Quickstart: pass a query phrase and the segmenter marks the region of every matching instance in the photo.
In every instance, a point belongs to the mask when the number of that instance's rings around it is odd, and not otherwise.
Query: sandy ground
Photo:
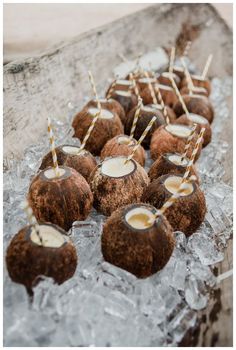
[[[93,28],[113,21],[121,17],[142,9],[151,4],[4,4],[3,19],[3,23],[4,37],[3,41],[4,53],[4,63],[21,58],[30,57],[46,50],[51,46],[74,37]],[[221,15],[232,28],[233,18],[232,20],[233,11],[232,4],[214,4]]]

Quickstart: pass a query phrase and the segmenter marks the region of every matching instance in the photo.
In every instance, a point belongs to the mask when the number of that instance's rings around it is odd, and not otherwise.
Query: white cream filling
[[[44,171],[44,176],[48,179],[52,179],[57,177],[54,170],[54,168],[51,168]],[[59,176],[58,177],[63,176],[65,173],[65,169],[62,168],[58,168],[59,172],[58,170],[59,175],[58,173]]]
[[[165,180],[164,185],[169,192],[173,194],[174,194],[178,191],[182,181],[182,177],[172,176],[170,176]],[[179,195],[184,196],[190,195],[193,191],[193,186],[191,182],[186,182],[184,191]]]
[[[131,209],[127,214],[126,212],[125,218],[126,222],[131,226],[136,229],[144,229],[149,227],[152,226],[152,222],[154,221],[155,217],[153,213],[148,209],[143,207],[139,207],[137,208]]]
[[[101,119],[112,119],[114,116],[112,112],[106,109],[103,109],[102,107],[101,111],[101,115],[98,117]],[[99,113],[99,109],[95,107],[93,108],[89,108],[88,112],[89,112],[94,118],[96,114]]]
[[[183,137],[187,138],[190,134],[191,133],[191,129],[188,127],[184,125],[170,124],[169,124],[164,128],[173,135],[179,137]]]
[[[116,95],[128,97],[132,96],[131,95],[130,91],[116,90],[115,91]]]
[[[197,114],[191,113],[189,113],[189,119],[193,122],[199,124],[206,124],[208,123],[207,119]]]
[[[51,226],[47,225],[39,225],[39,234],[42,239],[43,245],[44,247],[57,248],[61,247],[67,240],[64,235],[63,235],[55,228]],[[30,236],[31,241],[35,243],[35,244],[42,245],[40,241],[40,239],[34,228],[32,228]]]
[[[187,161],[184,157],[182,161],[181,162],[182,156],[174,154],[172,155],[171,155],[168,157],[171,162],[177,165],[179,165],[186,166],[188,162]]]
[[[105,175],[112,177],[118,178],[119,177],[125,176],[129,174],[134,171],[135,167],[135,163],[131,160],[129,162],[125,163],[126,157],[115,157],[113,158],[104,160],[101,167],[101,172]]]
[[[63,146],[62,149],[65,153],[72,155],[82,154],[86,151],[82,150],[81,152],[79,152],[80,148],[75,146]]]

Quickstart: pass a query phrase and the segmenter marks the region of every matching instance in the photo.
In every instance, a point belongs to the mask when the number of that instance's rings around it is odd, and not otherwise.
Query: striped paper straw
[[[111,86],[109,90],[109,92],[107,96],[107,99],[110,99],[116,85],[117,79],[115,79],[111,85]]]
[[[49,137],[51,148],[52,155],[53,161],[53,166],[55,174],[58,178],[59,175],[60,177],[58,164],[57,160],[57,157],[55,149],[55,141],[53,133],[51,124],[51,120],[49,116],[48,118],[48,129]]]
[[[142,143],[148,132],[151,128],[153,124],[157,118],[155,115],[150,121],[140,138],[134,148],[131,154],[129,155],[125,161],[125,164],[130,160],[132,159],[136,151],[141,143]]]
[[[183,58],[181,58],[181,61],[184,68],[184,72],[186,77],[188,88],[190,92],[190,94],[191,96],[194,88],[194,85],[190,74],[186,64]]]
[[[169,73],[171,73],[172,75],[173,71],[175,56],[175,47],[172,47],[171,52],[169,66]]]
[[[191,142],[195,134],[195,131],[197,124],[194,123],[192,130],[187,140],[187,142],[185,146],[183,156],[182,154],[181,163],[183,160],[187,155],[187,153],[189,149]]]
[[[86,134],[80,147],[79,152],[83,150],[85,147],[87,141],[91,134],[93,129],[94,129],[95,124],[100,115],[100,112],[99,112],[97,113],[96,113],[92,120],[92,121],[88,129]]]
[[[213,56],[211,53],[208,57],[208,58],[202,73],[202,77],[203,81],[205,79],[211,63],[213,58]]]
[[[201,130],[199,134],[193,151],[189,161],[184,175],[183,178],[182,182],[186,182],[187,179],[191,170],[193,164],[197,153],[201,143],[203,142],[203,135],[204,137],[205,128],[201,128]]]
[[[128,76],[129,76],[129,80],[131,80],[132,81],[135,94],[139,99],[140,96],[139,91],[135,80],[134,77],[133,73],[131,71]],[[119,53],[118,55],[122,60],[124,62],[128,62],[127,58],[122,54]]]
[[[184,51],[182,57],[187,57],[191,46],[192,44],[192,42],[191,41],[187,41]]]
[[[189,113],[185,103],[175,82],[173,76],[170,77],[170,78],[173,88],[174,89],[177,96],[178,97],[183,109],[184,109],[186,115],[189,117]]]
[[[141,108],[143,103],[142,104],[142,99],[140,96],[139,99],[136,111],[135,112],[135,113],[132,126],[130,134],[130,138],[131,140],[134,136],[134,134],[137,124],[140,113]],[[132,143],[132,140],[131,141]]]
[[[158,104],[158,103],[155,93],[153,86],[152,86],[150,78],[147,72],[148,71],[144,71],[144,74],[147,79],[148,85],[149,90],[154,104]]]
[[[33,213],[32,209],[29,204],[28,200],[25,200],[23,203],[23,208],[27,216],[29,224],[32,225],[40,241],[41,245],[43,245],[43,240],[40,234],[40,229],[37,221]]]
[[[92,88],[94,95],[96,99],[97,105],[98,110],[99,109],[101,115],[101,113],[102,109],[100,101],[98,97],[98,96],[94,80],[93,76],[91,72],[92,71],[88,71],[89,78]]]

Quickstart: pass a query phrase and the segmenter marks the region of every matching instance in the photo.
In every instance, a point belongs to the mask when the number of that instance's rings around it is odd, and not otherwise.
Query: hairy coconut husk
[[[167,153],[159,156],[155,162],[152,165],[148,173],[150,180],[153,181],[163,175],[170,174],[177,174],[182,175],[185,173],[188,163],[186,165],[184,164],[185,165],[176,164],[169,159],[169,156],[174,155],[180,156],[181,157],[182,155],[178,153]],[[198,184],[199,180],[195,166],[193,165],[191,169],[190,176],[192,175],[196,176],[196,181]],[[190,160],[189,159],[185,157],[185,159],[187,162]]]
[[[100,155],[101,160],[103,160],[108,157],[114,156],[118,156],[122,155],[124,156],[128,156],[132,153],[134,148],[137,143],[137,142],[134,138],[130,139],[131,143],[130,144],[122,143],[119,142],[119,138],[122,137],[126,137],[128,142],[129,137],[126,135],[118,135],[106,143],[101,152],[101,157]],[[146,157],[144,148],[140,145],[139,146],[134,155],[133,158],[136,161],[142,166],[144,166]]]
[[[169,117],[170,123],[174,123],[174,122],[176,119],[176,115],[174,111],[171,107],[167,106],[165,106],[167,111],[168,117]],[[149,104],[151,105],[147,105],[153,108],[155,108],[161,111],[163,116],[163,118],[165,118],[163,112],[162,107],[159,103],[158,105],[153,104]]]
[[[65,174],[59,177],[48,179],[44,174],[48,168],[39,172],[33,179],[30,185],[28,196],[29,203],[37,220],[41,222],[50,222],[59,226],[68,231],[71,227],[73,222],[79,220],[85,220],[89,214],[92,207],[93,197],[89,186],[85,178],[74,169],[63,166],[62,168],[65,170]]]
[[[58,165],[63,165],[74,169],[79,173],[88,181],[90,175],[94,168],[96,167],[97,163],[95,158],[89,151],[85,150],[84,150],[77,154],[69,154],[63,150],[63,147],[67,146],[71,147],[80,148],[79,147],[71,145],[61,145],[55,149],[57,156]],[[52,154],[50,150],[43,158],[42,162],[40,166],[40,170],[53,166]]]
[[[211,126],[210,125],[207,119],[203,117],[201,117],[205,119],[205,122],[203,123],[195,123],[197,124],[196,128],[196,132],[199,134],[203,126],[205,129],[204,135],[203,138],[204,139],[203,144],[202,146],[205,147],[211,142],[212,134]],[[194,124],[193,121],[188,118],[186,114],[183,114],[183,115],[176,119],[175,123],[178,124],[186,125],[191,126]]]
[[[207,97],[208,97],[208,93],[206,89],[202,87],[194,87],[193,92],[192,90],[193,94],[200,95]],[[182,87],[180,91],[181,95],[189,95],[190,93],[190,91],[188,87],[187,86],[183,86],[185,87]]]
[[[207,119],[211,124],[214,118],[214,110],[212,105],[207,97],[200,95],[191,95],[193,96],[187,95],[182,95],[183,99],[190,114],[191,113],[197,114],[201,116],[202,116]],[[179,100],[174,106],[173,108],[176,114],[177,118],[185,113],[184,108],[183,110],[182,105]]]
[[[53,278],[56,283],[60,284],[72,277],[76,269],[77,263],[77,255],[76,250],[71,241],[67,238],[62,246],[58,248],[45,247],[35,244],[30,237],[32,226],[26,226],[15,235],[8,246],[6,256],[6,263],[9,275],[12,280],[17,283],[23,284],[32,295],[32,288],[40,281],[40,277],[45,276]],[[43,225],[51,226],[58,230],[61,234],[65,234],[65,231],[54,225],[48,223]]]
[[[113,114],[113,118],[109,119],[98,118],[89,138],[86,144],[86,149],[94,155],[99,155],[103,147],[107,141],[115,136],[123,133],[124,129],[121,121],[119,117],[116,113],[109,111]],[[74,137],[80,138],[81,142],[84,138],[94,116],[89,113],[89,108],[85,107],[82,111],[77,114],[74,119],[72,125],[75,131]]]
[[[160,84],[159,87],[162,97],[163,100],[165,104],[166,105],[172,108],[178,100],[178,98],[176,95],[174,89],[169,86]],[[152,98],[151,93],[148,87],[147,87],[141,91],[140,94],[140,95],[143,100],[144,105],[153,103],[153,99]],[[156,93],[156,97],[158,101],[158,97]]]
[[[124,110],[126,114],[126,116],[128,112],[137,105],[138,101],[138,97],[133,93],[131,91],[129,96],[126,96],[120,95],[118,90],[114,90],[111,94],[111,98],[115,100],[120,103]]]
[[[204,87],[207,91],[209,96],[211,92],[211,84],[209,79],[204,79],[206,80],[199,79],[200,77],[195,75],[191,75],[192,81],[193,81],[193,85],[199,87]],[[181,88],[188,85],[186,78],[186,76],[181,82]]]
[[[196,183],[192,182],[194,189],[193,193],[189,195],[178,198],[174,204],[170,208],[166,209],[165,214],[167,219],[173,228],[174,231],[179,231],[183,232],[187,236],[189,236],[197,230],[203,221],[206,213],[206,207],[205,198],[203,193],[200,188]],[[164,185],[165,180],[172,175],[164,175],[151,182],[149,186],[145,190],[142,197],[143,202],[149,203],[158,209],[160,209],[163,205],[172,195],[166,188]]]
[[[170,73],[168,72],[165,72],[161,73],[158,79],[159,83],[164,85],[168,85],[168,86],[172,87],[172,83],[170,77]],[[173,77],[175,82],[178,88],[180,86],[181,80],[177,74],[173,73]]]
[[[105,175],[101,172],[102,163],[100,163],[91,175],[90,181],[90,185],[92,192],[94,196],[94,207],[105,215],[109,215],[118,208],[128,204],[139,202],[142,195],[143,191],[148,184],[149,183],[149,179],[147,174],[143,167],[133,160],[130,160],[135,163],[134,171],[129,174],[129,175],[116,178]],[[125,162],[126,158],[127,157],[123,157]],[[109,158],[115,158],[114,156]]]
[[[118,115],[122,123],[123,124],[124,124],[126,119],[126,115],[124,109],[121,104],[117,101],[111,98],[107,99],[101,99],[100,101],[102,108],[106,109],[112,112],[113,113]],[[96,100],[92,100],[88,102],[86,106],[87,108],[92,107],[97,107],[97,102]]]
[[[140,230],[134,228],[127,223],[125,219],[126,213],[130,210],[137,207],[143,206],[149,208],[155,215],[156,211],[154,207],[143,204],[134,204],[116,210],[107,220],[104,225],[101,242],[102,242],[102,252],[105,260],[110,263],[126,270],[140,278],[145,278],[155,273],[163,268],[168,261],[173,251],[175,244],[175,240],[172,229],[167,219],[163,216],[156,220],[152,226],[148,228]]]
[[[179,137],[172,134],[165,129],[165,126],[162,126],[156,130],[153,134],[151,139],[150,148],[151,157],[154,161],[155,160],[161,155],[165,153],[174,153],[174,152],[182,154],[184,153],[184,149],[187,141],[187,137]],[[190,157],[193,151],[195,144],[197,140],[197,135],[195,135],[191,141],[189,149],[187,153],[187,157]],[[202,147],[201,144],[196,155],[195,161],[199,158],[201,151]]]
[[[157,108],[150,107],[151,109],[150,111],[145,108],[149,106],[145,106],[140,109],[140,113],[134,134],[134,138],[137,140],[139,139],[150,122],[155,115],[157,118],[148,132],[145,138],[142,143],[144,148],[148,149],[150,145],[150,142],[153,132],[161,126],[166,124],[163,114],[160,110],[156,109]],[[131,131],[134,117],[135,116],[136,108],[133,108],[127,116],[126,122],[125,125],[125,132],[128,136],[129,135]]]

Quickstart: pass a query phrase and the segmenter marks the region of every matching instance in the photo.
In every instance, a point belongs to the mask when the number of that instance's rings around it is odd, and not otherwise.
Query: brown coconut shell
[[[165,125],[166,124],[165,119],[162,112],[160,110],[151,107],[150,111],[145,108],[149,106],[145,106],[141,108],[140,113],[134,134],[134,138],[137,140],[139,139],[150,122],[155,115],[157,118],[148,132],[142,144],[145,149],[148,149],[150,145],[151,138],[155,130],[159,128],[161,125]],[[133,108],[129,113],[126,120],[125,127],[125,132],[128,136],[130,134],[132,127],[135,114],[137,108]]]
[[[115,90],[111,93],[111,95],[110,97],[120,103],[124,110],[126,114],[130,112],[129,111],[137,105],[138,101],[138,100],[137,96],[133,93],[131,91],[130,96],[125,96],[119,95],[119,92]]]
[[[183,232],[187,236],[189,236],[197,230],[203,221],[206,213],[206,204],[204,195],[199,186],[194,182],[192,182],[194,190],[190,195],[186,196],[182,196],[176,200],[176,201],[170,208],[166,209],[165,214],[167,219],[173,228],[174,231],[179,231]],[[163,205],[172,195],[166,188],[164,185],[165,180],[171,175],[167,174],[169,175],[164,175],[153,181],[146,189],[142,197],[143,202],[149,203],[158,209],[160,209]]]
[[[161,73],[158,79],[159,83],[164,85],[168,85],[168,86],[172,87],[172,83],[170,77],[170,73],[168,72],[165,72]],[[178,88],[180,86],[181,80],[178,75],[173,72],[173,77],[175,82]]]
[[[149,83],[147,81],[146,77],[142,78],[141,78],[136,81],[136,84],[139,90],[139,92],[140,92],[146,88],[147,86],[148,88]],[[156,77],[152,77],[151,79],[150,77],[150,82],[153,87],[158,81]],[[141,80],[146,79],[143,81]]]
[[[41,275],[53,278],[56,283],[61,284],[73,276],[77,265],[77,255],[76,250],[72,243],[68,238],[62,246],[58,248],[51,248],[38,245],[30,239],[31,226],[26,226],[15,235],[8,246],[6,256],[6,263],[9,275],[12,280],[17,283],[23,284],[32,295],[32,289],[40,280]],[[43,225],[52,226],[63,234],[66,232],[54,225],[48,223]]]
[[[139,230],[135,229],[128,224],[125,219],[125,216],[127,212],[134,208],[142,206],[147,207],[155,213],[156,213],[156,208],[142,204],[139,205],[135,204],[116,210],[107,220],[104,225],[101,241],[102,245],[102,252],[105,260],[114,265],[126,270],[140,278],[145,278],[155,273],[163,268],[168,261],[173,251],[175,244],[175,239],[170,225],[166,218],[162,215],[150,228]]]
[[[76,155],[77,154],[74,155],[66,153],[63,149],[64,146],[74,147],[78,148],[77,146],[69,145],[61,145],[63,146],[56,147],[55,152],[56,150],[58,165],[62,166],[63,165],[74,169],[79,173],[88,181],[90,175],[94,168],[96,167],[97,163],[95,158],[89,151],[85,150],[82,152]],[[40,170],[53,166],[52,155],[51,151],[45,155],[40,166]]]
[[[150,180],[153,181],[163,175],[170,174],[178,174],[183,175],[185,172],[188,164],[186,165],[178,165],[172,162],[169,158],[170,155],[176,155],[181,156],[181,154],[177,153],[167,153],[159,156],[155,162],[152,165],[148,173]],[[195,166],[193,165],[191,168],[190,176],[193,175],[197,178],[196,182],[199,183],[199,180]],[[186,157],[185,160],[189,161]]]
[[[151,157],[154,161],[155,160],[161,155],[167,153],[178,153],[182,154],[184,153],[184,149],[187,141],[187,137],[179,137],[172,134],[165,129],[165,126],[162,126],[159,128],[153,133],[150,145],[150,149]],[[197,140],[197,135],[195,134],[190,143],[190,146],[187,155],[188,159],[190,157],[193,151],[195,144]],[[195,160],[196,161],[199,157],[201,152],[202,146],[201,144],[196,155]]]
[[[206,89],[202,87],[195,87],[192,92],[193,92],[193,94],[201,95],[207,97],[208,97],[208,93]],[[180,89],[180,93],[183,95],[189,95],[190,93],[189,87],[185,86]]]
[[[168,115],[170,122],[170,123],[174,123],[174,122],[176,119],[176,115],[174,111],[171,107],[167,106],[165,106],[167,110]],[[154,104],[153,104],[149,105],[149,106],[157,109],[161,111],[163,115],[163,118],[165,118],[162,110],[162,106],[160,104],[156,105]]]
[[[208,92],[207,96],[209,96],[211,92],[211,84],[209,79],[204,79],[206,80],[199,79],[199,76],[195,75],[191,75],[192,81],[193,81],[193,85],[199,87],[204,87],[207,91]],[[181,82],[181,88],[188,85],[186,78],[186,76]]]
[[[135,80],[136,81],[142,78],[146,78],[146,74],[145,76],[144,71],[142,70],[137,70],[136,72],[132,72],[133,76],[133,77]],[[154,77],[155,79],[155,74],[151,71],[146,71],[146,73],[148,76],[148,77],[152,78]],[[130,73],[126,76],[126,79],[131,80]]]
[[[160,84],[159,87],[163,100],[165,104],[172,108],[178,100],[178,98],[175,93],[175,91],[171,87],[166,85]],[[152,98],[151,93],[148,87],[147,87],[141,91],[140,95],[143,100],[143,102],[146,106],[146,104],[151,104],[153,103],[153,99]],[[156,93],[156,97],[158,101],[158,97]]]
[[[117,79],[117,80],[112,82],[108,88],[106,94],[107,97],[113,90],[132,91],[133,93],[133,86],[132,82],[128,79]],[[123,80],[128,82],[127,83],[130,85],[125,85],[121,83],[118,82]]]
[[[65,174],[59,177],[48,179],[44,174],[45,170],[39,172],[33,179],[30,185],[28,195],[29,203],[37,220],[41,222],[50,222],[59,226],[67,231],[70,229],[74,221],[81,220],[85,220],[91,211],[93,200],[93,196],[89,186],[84,177],[75,170],[64,166],[59,168],[65,169]]]
[[[132,154],[133,150],[137,143],[137,141],[133,138],[131,139],[131,143],[129,144],[119,143],[119,138],[122,137],[128,136],[124,135],[118,135],[106,143],[101,152],[101,157],[100,155],[101,160],[103,160],[108,157],[114,156],[118,156],[122,155],[124,156],[128,156]],[[133,159],[139,163],[140,165],[144,167],[146,157],[144,148],[140,145],[139,145],[133,157]]]
[[[124,129],[121,121],[117,113],[112,112],[114,116],[113,118],[109,119],[98,118],[89,138],[86,144],[86,149],[94,155],[99,155],[103,147],[107,141],[115,136],[123,133]],[[77,114],[74,119],[72,125],[75,131],[74,136],[78,138],[82,141],[85,136],[94,116],[90,114],[89,109],[85,107],[82,111]]]
[[[214,110],[212,105],[208,98],[204,96],[200,95],[191,95],[193,96],[187,95],[182,95],[183,99],[190,114],[191,113],[197,114],[201,116],[202,116],[207,119],[211,124],[214,118]],[[178,101],[174,106],[173,108],[176,114],[177,118],[185,113],[185,112],[180,101]]]
[[[203,135],[204,140],[203,143],[203,147],[206,147],[211,141],[212,136],[212,132],[211,127],[207,119],[203,117],[205,119],[206,123],[196,123],[196,132],[199,134],[203,126],[205,128],[204,137]],[[176,119],[175,123],[178,124],[186,125],[191,126],[194,124],[187,116],[188,115],[184,114],[183,115]]]
[[[143,191],[149,183],[149,179],[147,174],[143,167],[133,160],[130,160],[135,163],[135,167],[133,172],[128,175],[117,178],[107,176],[102,173],[101,170],[102,163],[100,163],[91,175],[90,182],[90,186],[94,196],[94,206],[97,210],[105,215],[109,216],[114,211],[120,207],[128,204],[141,202],[140,201]],[[125,162],[126,157],[124,157]]]
[[[174,66],[173,69],[173,73],[175,74],[182,80],[185,76],[184,68],[180,66]]]
[[[122,124],[124,124],[126,119],[126,115],[124,110],[120,103],[119,102],[115,100],[110,98],[111,99],[104,99],[100,100],[100,101],[102,108],[106,109],[118,115],[121,120]],[[86,107],[97,107],[97,103],[96,100],[91,100],[87,103]]]

